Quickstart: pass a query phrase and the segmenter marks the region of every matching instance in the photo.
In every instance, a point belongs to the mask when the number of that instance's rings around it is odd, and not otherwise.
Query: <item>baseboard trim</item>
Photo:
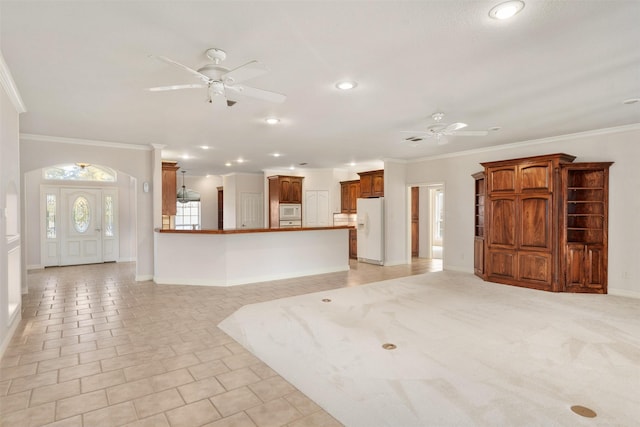
[[[45,266],[40,264],[35,264],[31,265],[28,265],[26,266],[27,270],[40,270],[45,268]]]
[[[18,308],[19,311],[17,313],[13,318],[13,321],[11,325],[7,330],[7,334],[4,339],[0,345],[0,359],[2,359],[7,348],[16,331],[17,328],[21,321],[21,304]]]
[[[223,278],[214,280],[212,279],[200,279],[173,277],[160,277],[156,276],[152,279],[156,284],[163,285],[181,285],[204,286],[224,287],[248,284],[295,278],[301,277],[338,272],[349,270],[349,264],[345,265],[336,265],[336,266],[297,272],[293,273],[284,273],[256,276],[252,276],[230,279]]]
[[[149,281],[154,279],[153,275],[136,275],[135,277],[135,281]]]
[[[640,300],[640,292],[636,291],[627,290],[621,289],[613,289],[609,288],[608,290],[608,294],[610,295],[627,297],[634,298],[639,298]]]

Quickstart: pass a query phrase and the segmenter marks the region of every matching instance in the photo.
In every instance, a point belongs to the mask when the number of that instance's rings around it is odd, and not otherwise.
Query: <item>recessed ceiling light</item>
[[[517,0],[512,1],[508,1],[497,5],[492,8],[489,13],[490,17],[495,19],[502,20],[508,19],[512,17],[518,13],[523,9],[525,5],[523,1]]]
[[[274,157],[276,157],[276,158],[281,156],[281,154],[276,152],[277,153],[270,154]]]
[[[190,158],[189,155],[185,154],[180,157],[185,160],[186,160]]]
[[[264,119],[267,124],[273,125],[278,124],[280,121],[281,120],[275,117],[268,117]]]
[[[289,170],[294,170],[295,168],[292,164],[289,168]]]
[[[357,82],[353,81],[343,81],[336,83],[335,87],[341,90],[349,90],[353,89],[357,86]]]
[[[356,164],[357,163],[353,161],[349,163],[349,166],[355,166]]]
[[[232,166],[232,163],[231,162],[227,162],[226,161],[225,166],[228,167]]]
[[[640,102],[640,98],[630,98],[625,100],[621,103],[628,105],[633,104]]]
[[[237,163],[243,163],[245,160],[242,158],[238,158],[237,161]]]
[[[199,147],[204,150],[208,150],[210,147],[206,145],[203,145]]]

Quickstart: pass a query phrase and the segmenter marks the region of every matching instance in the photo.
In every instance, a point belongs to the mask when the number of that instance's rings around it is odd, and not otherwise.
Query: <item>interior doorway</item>
[[[444,254],[444,239],[445,223],[444,184],[426,184],[411,187],[409,192],[410,196],[410,211],[409,216],[410,228],[410,238],[409,236],[411,258],[429,259],[442,261]]]

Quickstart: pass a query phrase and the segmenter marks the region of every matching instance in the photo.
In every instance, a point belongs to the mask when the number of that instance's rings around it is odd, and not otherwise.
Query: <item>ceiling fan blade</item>
[[[456,131],[449,133],[450,135],[457,136],[484,136],[488,135],[488,131],[474,131],[468,130],[470,131]]]
[[[435,133],[430,131],[399,131],[402,133],[407,133],[418,136],[425,137],[430,137],[434,135],[435,135]]]
[[[201,73],[193,69],[164,56],[156,55],[148,55],[152,58],[155,58],[176,66],[188,72],[202,80],[203,82],[208,83],[211,81],[208,77]]]
[[[468,126],[467,124],[459,122],[455,123],[453,123],[449,125],[448,125],[440,132],[445,133],[453,132],[466,127]]]
[[[256,77],[265,73],[269,71],[267,66],[258,61],[254,60],[241,66],[234,69],[222,75],[222,81],[226,84],[231,85],[245,81]]]
[[[286,95],[278,93],[260,89],[242,85],[231,85],[226,87],[227,89],[235,91],[240,94],[250,97],[266,101],[277,103],[283,103],[286,99]]]
[[[164,91],[178,90],[182,89],[203,88],[207,87],[207,85],[201,84],[186,84],[184,85],[174,85],[158,87],[147,88],[146,90],[151,92]]]

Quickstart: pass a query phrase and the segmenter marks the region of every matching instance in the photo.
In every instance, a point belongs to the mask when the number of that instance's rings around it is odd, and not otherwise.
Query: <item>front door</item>
[[[86,264],[103,262],[102,229],[102,195],[100,189],[87,189],[61,188],[61,206],[62,210],[61,227],[61,265],[67,265]]]

